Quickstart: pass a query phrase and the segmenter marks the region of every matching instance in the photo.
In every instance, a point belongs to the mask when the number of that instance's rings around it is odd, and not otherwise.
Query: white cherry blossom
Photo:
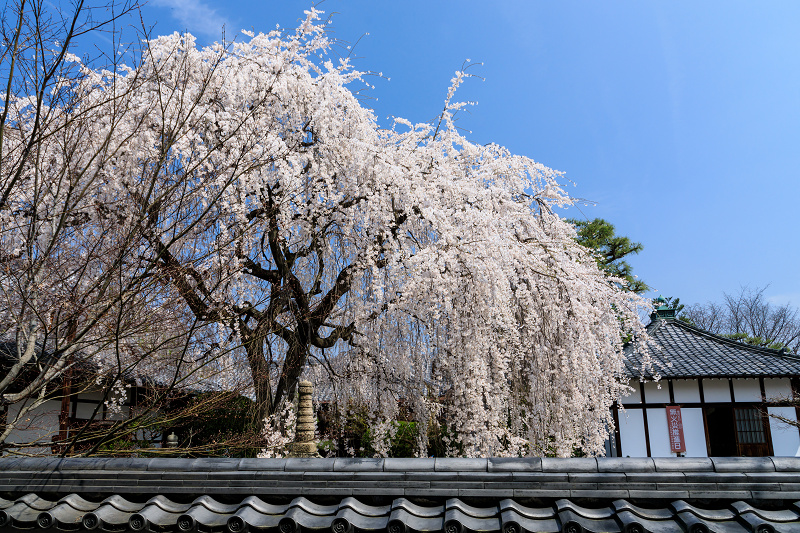
[[[138,309],[164,324],[165,331],[194,323],[193,333],[174,336],[231,349],[224,364],[217,357],[214,372],[246,367],[263,419],[284,412],[301,374],[317,375],[340,405],[361,405],[369,412],[377,434],[388,435],[402,405],[419,422],[419,454],[426,454],[426,428],[441,419],[449,427],[451,453],[474,456],[600,453],[613,422],[609,408],[624,390],[622,343],[627,337],[646,338],[637,313],[648,304],[600,272],[589,252],[575,243],[575,230],[552,210],[570,204],[559,173],[499,146],[474,144],[458,132],[453,116],[467,104],[453,100],[466,74],[456,72],[440,118],[432,124],[414,124],[399,117],[388,131],[352,92],[366,82],[346,61],[326,58],[331,44],[314,9],[295,32],[246,33],[234,43],[198,48],[191,34],[172,34],[149,41],[135,67],[99,72],[81,64],[82,76],[68,82],[69,99],[48,109],[33,159],[24,153],[35,105],[27,95],[15,95],[2,154],[4,184],[11,184],[5,162],[23,161],[21,175],[2,204],[2,248],[37,267],[40,281],[25,288],[40,308],[66,306],[69,294],[84,296],[83,311],[74,317],[86,339],[119,303],[108,306],[99,281],[115,278],[119,295],[142,296]],[[5,276],[1,286],[8,297],[4,320],[24,327],[12,303],[21,301],[13,278]],[[153,322],[129,338],[132,345],[158,336]],[[198,348],[190,370],[203,376],[204,351]],[[91,351],[96,360],[119,355],[110,348]],[[75,220],[66,233],[62,221]]]

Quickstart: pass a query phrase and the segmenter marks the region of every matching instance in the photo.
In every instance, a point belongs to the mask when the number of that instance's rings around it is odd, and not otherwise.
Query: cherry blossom
[[[402,406],[419,423],[419,455],[427,454],[426,432],[431,424],[447,424],[450,453],[471,456],[600,453],[613,423],[609,408],[625,390],[623,341],[647,339],[638,315],[648,304],[599,270],[590,253],[575,242],[575,230],[553,211],[572,202],[561,186],[562,174],[499,146],[473,144],[458,131],[453,117],[467,104],[454,99],[466,73],[456,72],[440,117],[433,123],[414,124],[401,118],[385,130],[354,92],[365,85],[364,75],[333,55],[318,11],[311,9],[297,31],[243,34],[242,40],[199,48],[191,34],[166,35],[146,42],[136,66],[97,71],[77,61],[82,76],[62,81],[70,98],[49,108],[35,143],[35,159],[24,153],[35,114],[29,96],[15,95],[2,155],[3,162],[22,161],[20,175],[4,201],[2,245],[18,262],[48,256],[27,286],[38,308],[69,305],[66,294],[85,296],[77,326],[88,339],[113,308],[99,288],[113,282],[119,298],[141,299],[136,309],[162,323],[168,338],[193,339],[192,372],[218,380],[247,378],[261,413],[273,426],[292,400],[297,382],[303,372],[331,391],[331,400],[366,408],[377,435],[389,435]],[[153,322],[127,337],[131,345],[154,341],[160,330]],[[210,374],[202,373],[212,346],[218,350]],[[91,356],[102,361],[112,351],[97,348]],[[4,292],[15,293],[10,278],[2,278]],[[23,324],[7,304],[7,321]],[[191,324],[191,332],[173,333]]]

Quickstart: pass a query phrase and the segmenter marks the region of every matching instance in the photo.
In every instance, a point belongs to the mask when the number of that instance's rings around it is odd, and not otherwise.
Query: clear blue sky
[[[562,172],[576,184],[569,193],[594,203],[568,215],[607,218],[623,234],[643,243],[645,250],[631,261],[637,274],[660,294],[680,297],[685,304],[721,299],[723,292],[737,292],[740,286],[770,286],[766,293],[774,302],[800,304],[800,64],[800,2],[795,0],[762,2],[725,0],[696,2],[574,1],[327,0],[317,6],[333,16],[335,37],[353,46],[358,69],[380,72],[391,80],[375,78],[372,105],[380,117],[401,116],[416,122],[431,120],[440,111],[449,80],[466,59],[484,64],[471,70],[485,79],[469,81],[460,92],[461,99],[479,102],[460,122],[475,142],[496,142]],[[294,27],[310,3],[292,0],[152,0],[143,10],[144,21],[158,34],[187,30],[207,43],[220,38],[222,23],[229,39],[242,28],[258,31]]]

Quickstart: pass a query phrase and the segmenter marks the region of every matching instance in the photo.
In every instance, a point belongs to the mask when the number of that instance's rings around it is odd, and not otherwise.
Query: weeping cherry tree
[[[230,349],[231,368],[246,368],[260,418],[274,423],[292,400],[301,375],[317,378],[340,406],[358,406],[367,413],[377,442],[389,434],[402,409],[418,422],[418,454],[426,454],[428,425],[445,424],[449,454],[503,455],[599,453],[613,423],[609,408],[624,390],[622,339],[646,338],[637,313],[648,304],[599,269],[591,254],[575,242],[575,230],[553,211],[572,202],[559,185],[560,173],[494,144],[472,144],[455,127],[454,116],[465,104],[453,100],[465,72],[456,73],[437,121],[418,125],[398,118],[385,130],[353,91],[365,86],[365,75],[334,55],[318,11],[311,9],[297,31],[245,34],[241,41],[199,48],[188,33],[149,40],[136,66],[101,72],[87,70],[77,107],[56,109],[63,117],[79,111],[93,115],[80,139],[82,151],[105,156],[81,162],[96,179],[85,184],[86,206],[80,211],[87,223],[113,218],[136,262],[129,274],[155,283],[161,296],[148,302],[146,308],[183,318],[214,334],[213,348]],[[50,171],[43,159],[36,171]]]

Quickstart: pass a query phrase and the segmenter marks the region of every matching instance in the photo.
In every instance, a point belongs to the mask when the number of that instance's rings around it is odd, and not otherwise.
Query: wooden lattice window
[[[762,415],[758,409],[754,408],[734,408],[737,436],[737,440],[739,444],[766,444],[766,437]]]

